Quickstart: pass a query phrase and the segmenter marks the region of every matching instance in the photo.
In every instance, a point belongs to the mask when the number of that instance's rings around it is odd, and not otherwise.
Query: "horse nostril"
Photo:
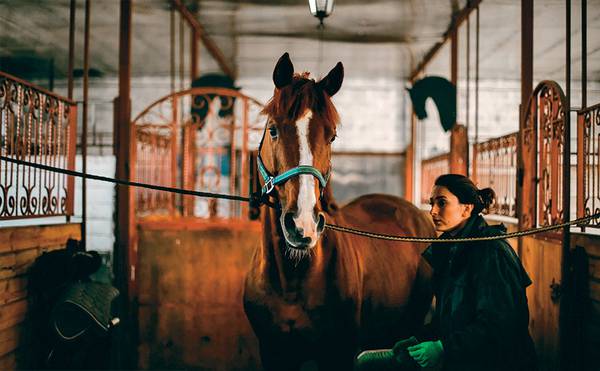
[[[292,231],[296,230],[296,225],[295,225],[293,213],[289,212],[286,212],[284,218],[284,225],[287,231]]]
[[[320,212],[318,215],[317,228],[317,233],[322,233],[325,227],[325,216],[324,214]]]

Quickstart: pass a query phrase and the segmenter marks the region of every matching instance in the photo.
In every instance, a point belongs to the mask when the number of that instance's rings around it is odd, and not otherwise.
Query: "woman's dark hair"
[[[458,174],[446,174],[438,177],[435,182],[435,186],[442,186],[447,188],[451,193],[455,195],[462,204],[473,204],[474,208],[471,215],[477,215],[484,210],[489,211],[490,206],[493,204],[496,196],[494,191],[490,188],[478,189],[472,181],[468,177]]]

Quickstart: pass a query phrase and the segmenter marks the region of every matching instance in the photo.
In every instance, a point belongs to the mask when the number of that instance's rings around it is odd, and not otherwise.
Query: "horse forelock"
[[[278,122],[285,122],[294,123],[309,110],[313,112],[313,119],[335,128],[339,121],[339,115],[329,96],[324,91],[319,88],[314,80],[308,78],[308,72],[301,74],[295,74],[291,84],[280,89],[275,89],[273,97],[267,103],[261,112]]]

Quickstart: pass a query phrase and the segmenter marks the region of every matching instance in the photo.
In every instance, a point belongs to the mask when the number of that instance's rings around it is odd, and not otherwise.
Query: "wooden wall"
[[[44,252],[64,248],[69,238],[80,240],[81,224],[74,223],[56,225],[0,228],[0,370],[25,369],[32,367],[27,363],[32,357],[28,347],[34,334],[28,331],[29,325],[27,318],[28,301],[27,282],[27,273],[36,258]]]
[[[249,266],[251,258],[260,241],[260,226],[259,222],[231,221],[182,220],[141,223],[139,230],[138,256],[139,328],[139,367],[143,369],[199,369],[222,370],[254,370],[261,369],[256,338],[243,312],[242,299],[244,278]]]
[[[521,259],[533,283],[527,290],[530,318],[530,331],[536,346],[539,362],[539,371],[559,369],[559,320],[560,302],[552,299],[550,286],[554,283],[562,283],[561,265],[562,255],[561,241],[549,238],[545,239],[530,237],[525,237],[522,244]],[[574,318],[568,323],[581,328],[573,330],[574,341],[580,342],[583,346],[574,348],[573,363],[572,368],[590,371],[599,369],[600,359],[600,235],[571,233],[571,249],[583,248],[585,252],[584,266],[576,269],[584,269],[583,282],[576,283],[582,290],[582,298],[576,298],[573,305],[574,311]],[[518,230],[517,226],[513,224],[506,224],[509,233]],[[517,239],[509,239],[510,244],[517,250]],[[488,224],[495,224],[500,223],[492,218],[488,218]]]
[[[571,239],[571,248],[585,247],[587,265],[588,285],[583,287],[587,294],[576,305],[581,307],[579,313],[583,316],[582,321],[582,342],[584,346],[579,355],[582,359],[582,363],[583,369],[587,371],[598,370],[600,367],[600,235],[582,234],[572,234]]]

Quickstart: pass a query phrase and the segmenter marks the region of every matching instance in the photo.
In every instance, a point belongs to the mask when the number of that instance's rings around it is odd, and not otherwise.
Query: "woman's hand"
[[[444,352],[442,342],[439,340],[435,341],[429,341],[423,342],[413,346],[407,348],[410,356],[422,367],[432,367],[437,366],[440,362]]]

